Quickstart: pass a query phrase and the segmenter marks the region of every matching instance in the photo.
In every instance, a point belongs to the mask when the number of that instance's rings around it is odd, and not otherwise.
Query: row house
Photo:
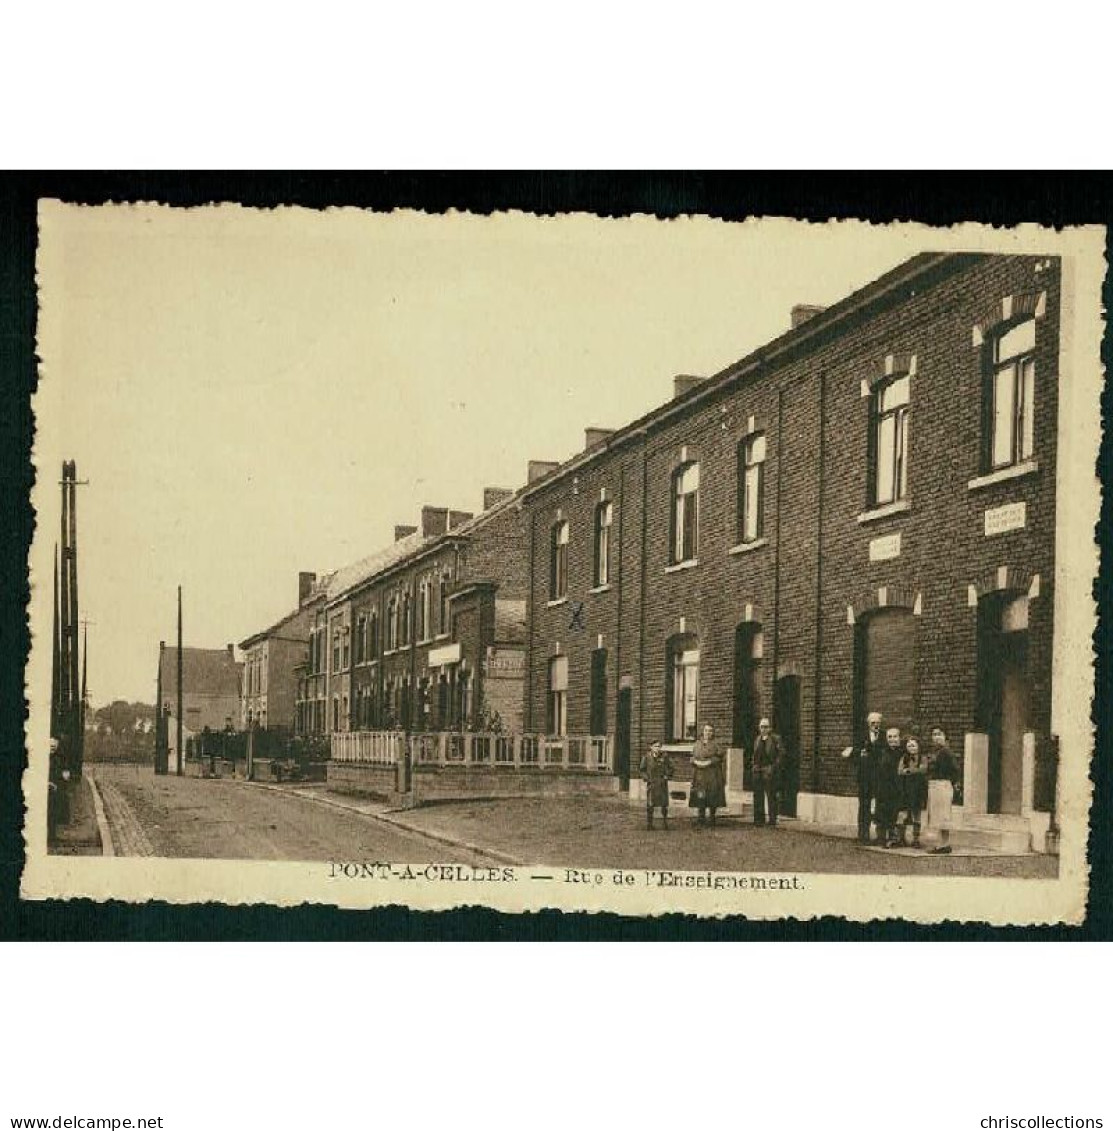
[[[1045,825],[1056,793],[1052,669],[1058,395],[1072,362],[1060,336],[1061,264],[1055,257],[925,253],[830,308],[796,307],[789,332],[711,378],[677,377],[673,400],[618,431],[588,430],[584,450],[521,491],[529,563],[524,729],[614,735],[616,772],[627,779],[650,740],[664,740],[681,764],[702,723],[710,723],[728,746],[748,750],[762,715],[770,715],[792,754],[791,808],[798,789],[802,815],[853,822],[853,768],[843,751],[862,736],[866,711],[880,709],[890,724],[924,736],[940,725],[969,763],[967,805]]]
[[[329,673],[327,659],[327,605],[328,587],[334,575],[330,573],[315,580],[300,607],[305,616],[307,632],[307,645],[306,654],[294,670],[296,685],[294,730],[298,736],[325,736],[330,730],[328,687]]]
[[[422,508],[420,527],[396,526],[393,546],[333,574],[320,615],[327,673],[327,728],[332,731],[375,730],[428,731],[474,729],[520,730],[522,719],[527,564],[520,511],[512,491],[488,488],[480,515],[431,506]]]
[[[267,628],[241,641],[239,646],[243,657],[243,684],[240,709],[242,727],[294,731],[297,720],[300,681],[306,664],[312,611],[308,604],[316,583],[316,575],[311,572],[300,572],[298,586],[298,607]]]

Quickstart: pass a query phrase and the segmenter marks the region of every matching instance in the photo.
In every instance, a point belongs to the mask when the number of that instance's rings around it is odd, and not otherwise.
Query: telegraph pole
[[[57,711],[57,737],[59,744],[61,769],[77,777],[81,776],[83,760],[83,708],[79,678],[79,650],[78,633],[79,616],[76,517],[76,488],[89,482],[76,480],[76,461],[63,461],[60,485],[62,489],[61,535],[56,604],[56,636],[57,670],[56,694],[52,695]]]
[[[181,776],[184,771],[183,726],[183,671],[182,664],[183,660],[182,639],[182,587],[178,585],[177,646],[177,710],[176,731],[177,775]]]
[[[60,736],[60,628],[59,589],[59,567],[58,546],[56,542],[54,550],[53,599],[52,653],[51,714],[50,737],[56,741]]]

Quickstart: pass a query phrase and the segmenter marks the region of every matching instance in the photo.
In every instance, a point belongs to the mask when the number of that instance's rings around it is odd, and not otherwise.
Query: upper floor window
[[[373,660],[377,657],[379,650],[379,620],[377,612],[372,611],[368,619],[368,626],[367,633],[368,637],[367,656],[367,660]]]
[[[333,641],[332,670],[336,672],[341,670],[341,632],[339,627],[335,627],[333,631]]]
[[[877,506],[894,503],[907,497],[908,448],[910,424],[910,375],[904,374],[884,381],[876,386],[871,396],[871,447],[870,504]]]
[[[412,604],[410,595],[407,591],[402,597],[401,610],[400,637],[400,644],[405,645],[410,644],[412,627]]]
[[[748,543],[760,540],[764,533],[764,510],[766,439],[764,433],[757,433],[743,439],[738,450],[738,542]]]
[[[699,463],[693,462],[683,465],[674,472],[672,479],[672,512],[670,562],[674,564],[695,559],[697,555],[698,529]]]
[[[441,576],[439,590],[439,610],[438,631],[442,634],[447,634],[449,630],[449,596],[451,585],[451,575],[446,571]]]
[[[398,598],[393,596],[387,602],[386,641],[386,647],[388,651],[398,647]]]
[[[598,587],[609,585],[611,572],[611,532],[613,520],[613,504],[604,500],[595,508],[595,534],[593,584]]]
[[[351,649],[350,638],[350,629],[348,625],[344,625],[341,629],[342,651],[342,670],[347,670],[350,665],[350,653]]]
[[[316,673],[323,673],[325,661],[326,635],[326,631],[323,625],[317,629],[316,640],[316,650],[315,665],[314,669]]]
[[[994,338],[992,344],[992,366],[985,398],[988,418],[986,432],[986,470],[991,471],[1017,464],[1032,457],[1034,428],[1035,338],[1035,318],[1028,318],[1016,324]]]
[[[569,526],[568,521],[559,521],[551,527],[550,564],[550,600],[557,600],[567,596],[567,581]]]
[[[421,582],[419,589],[417,611],[417,638],[421,641],[427,640],[432,635],[431,602],[432,583],[427,579]]]
[[[366,657],[366,640],[365,636],[366,628],[366,616],[360,615],[357,619],[355,642],[355,654],[354,658],[356,663],[362,663]]]

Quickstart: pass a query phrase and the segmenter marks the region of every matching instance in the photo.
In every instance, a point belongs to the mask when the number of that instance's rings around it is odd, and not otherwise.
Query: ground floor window
[[[546,729],[548,734],[560,736],[567,734],[567,708],[568,660],[566,656],[556,656],[549,661],[549,675]]]
[[[697,638],[691,635],[671,638],[667,651],[667,664],[668,680],[666,710],[667,723],[666,736],[669,740],[679,742],[694,741],[697,736],[697,726],[699,691],[700,651]]]

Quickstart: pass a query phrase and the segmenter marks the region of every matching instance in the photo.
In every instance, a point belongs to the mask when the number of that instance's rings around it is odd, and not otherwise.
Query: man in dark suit
[[[768,804],[768,825],[776,827],[778,811],[778,792],[780,784],[780,775],[784,762],[784,749],[780,736],[774,733],[768,718],[762,718],[759,723],[759,733],[754,743],[752,776],[754,800],[754,825],[766,825],[766,808]]]
[[[846,747],[841,755],[847,759],[853,756],[858,790],[858,804],[857,821],[858,841],[869,844],[872,810],[876,797],[879,770],[887,748],[886,740],[882,733],[882,715],[878,712],[870,712],[867,718],[867,735],[864,744],[859,747]],[[884,832],[879,825],[877,838],[884,843]]]

